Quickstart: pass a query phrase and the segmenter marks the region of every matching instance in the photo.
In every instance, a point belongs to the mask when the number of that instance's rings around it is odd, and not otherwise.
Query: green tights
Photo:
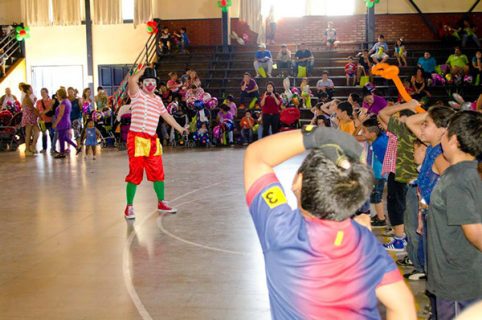
[[[126,192],[127,204],[129,205],[133,205],[133,202],[137,188],[137,185],[128,182],[126,188]],[[162,181],[155,181],[153,184],[157,197],[159,201],[163,201],[164,199],[164,182]]]

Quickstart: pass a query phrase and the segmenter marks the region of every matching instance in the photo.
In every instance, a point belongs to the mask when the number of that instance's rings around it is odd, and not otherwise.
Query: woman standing
[[[77,151],[77,155],[82,149],[74,143],[69,136],[69,131],[71,128],[71,122],[70,118],[71,110],[72,106],[70,101],[67,97],[67,93],[65,89],[62,88],[57,91],[57,99],[61,102],[55,113],[56,115],[56,119],[53,125],[57,132],[58,138],[60,145],[60,153],[54,157],[57,158],[65,158],[65,142],[75,147]]]
[[[32,155],[38,152],[36,150],[36,145],[39,131],[38,122],[39,111],[35,107],[35,103],[34,96],[32,93],[32,87],[27,84],[22,84],[21,87],[23,99],[22,100],[22,125],[25,129],[25,146],[26,144],[25,153],[27,155]]]
[[[281,98],[275,91],[274,86],[272,82],[268,82],[266,91],[263,95],[260,104],[262,108],[263,137],[269,136],[269,129],[271,128],[272,135],[279,131],[280,117]]]
[[[91,91],[90,88],[86,88],[83,90],[82,99],[82,110],[84,119],[84,123],[86,122],[88,117],[94,109],[94,106],[91,95]]]
[[[41,97],[43,98],[37,101],[37,108],[39,112],[40,119],[40,125],[42,133],[42,148],[41,153],[45,153],[47,150],[47,140],[49,137],[51,144],[51,153],[54,149],[54,137],[55,131],[52,127],[52,117],[54,114],[53,109],[52,111],[53,100],[49,97],[47,88],[41,88]]]

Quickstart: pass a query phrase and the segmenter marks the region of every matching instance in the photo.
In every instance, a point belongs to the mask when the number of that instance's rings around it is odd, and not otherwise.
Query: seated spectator
[[[447,60],[446,63],[449,67],[452,75],[461,75],[461,76],[465,75],[469,73],[469,61],[466,55],[462,53],[459,47],[456,47],[455,50],[454,54],[450,55]]]
[[[323,71],[322,75],[322,79],[319,80],[316,85],[317,93],[317,94],[321,99],[320,95],[324,93],[327,94],[330,99],[333,97],[334,93],[334,84],[332,80],[328,78],[328,71]]]
[[[184,27],[183,26],[180,30],[180,41],[181,39],[180,45],[181,53],[183,53],[188,52],[188,49],[190,45],[190,41],[188,36],[187,33],[187,29]]]
[[[461,29],[455,29],[445,24],[439,29],[439,36],[442,41],[445,45],[453,45],[460,41],[462,39],[461,38],[459,33]]]
[[[468,39],[472,39],[479,49],[481,46],[480,41],[475,33],[476,27],[470,23],[471,22],[466,19],[464,20],[463,21],[463,29],[464,33],[462,39],[462,47],[465,47]]]
[[[291,53],[292,52],[288,49],[286,44],[282,44],[281,46],[281,50],[279,52],[277,56],[277,63],[278,69],[287,69],[289,74],[292,67]]]
[[[164,53],[170,53],[172,44],[171,45],[172,38],[171,40],[171,35],[169,32],[169,31],[168,27],[164,27],[161,32],[160,36],[161,52]]]
[[[186,80],[183,85],[183,87],[190,88],[193,84],[197,86],[195,87],[201,87],[201,81],[195,70],[190,69],[188,74],[188,78]]]
[[[307,77],[304,77],[300,85],[300,90],[301,96],[303,103],[303,107],[306,108],[311,108],[311,92],[309,84],[309,81]]]
[[[252,75],[247,72],[243,75],[243,80],[241,84],[241,90],[240,103],[245,105],[243,106],[249,106],[253,98],[259,98],[259,90],[258,86],[256,82],[251,76]]]
[[[472,69],[474,85],[477,86],[482,83],[481,79],[482,75],[482,53],[479,49],[472,59]]]
[[[306,74],[301,76],[302,77],[306,76],[310,76],[313,68],[314,62],[314,58],[311,51],[303,44],[299,44],[299,48],[295,54],[295,61],[294,66],[295,70],[294,71],[294,75],[300,77],[300,66],[306,68]]]
[[[426,51],[425,50],[424,55],[424,56],[419,58],[417,62],[417,66],[423,70],[425,78],[426,77],[427,78],[431,77],[431,74],[435,72],[435,68],[437,64],[435,58],[431,56],[430,52]]]
[[[248,109],[245,113],[244,117],[241,119],[240,124],[241,134],[243,142],[243,145],[247,145],[252,142],[253,136],[253,128],[255,124],[255,120],[251,115],[251,113]]]
[[[327,47],[330,48],[336,48],[339,43],[339,41],[337,41],[336,34],[336,30],[333,26],[333,22],[329,20],[328,25],[328,26],[324,33],[324,41]]]
[[[266,45],[264,44],[259,44],[258,48],[259,48],[255,56],[254,67],[256,74],[256,78],[260,77],[260,75],[264,77],[266,77],[266,75],[271,78],[272,76],[272,71],[273,63],[272,56],[270,51],[266,49]]]
[[[8,106],[13,106],[17,100],[17,97],[11,93],[11,89],[8,87],[6,88],[5,89],[5,93],[0,99],[0,104],[1,110],[7,109]]]
[[[358,112],[361,108],[361,105],[362,101],[359,95],[355,93],[350,93],[347,100],[352,106],[354,112]],[[367,110],[365,109],[364,109],[365,111]]]
[[[389,52],[388,47],[387,43],[386,43],[383,35],[378,36],[378,42],[374,44],[372,48],[369,52],[370,56],[376,64],[380,62],[385,62],[387,61],[389,57],[387,53]]]
[[[159,82],[159,87],[157,92],[155,93],[158,94],[161,98],[162,100],[165,105],[169,104],[173,99],[173,95],[172,93],[168,88],[165,82]]]
[[[182,85],[180,81],[179,82],[177,73],[173,72],[171,72],[168,74],[170,79],[167,82],[167,89],[169,89],[173,96],[174,97],[179,97],[180,95],[180,91],[182,87]]]
[[[236,118],[237,114],[237,108],[234,97],[233,95],[228,95],[224,103],[230,107],[230,111]]]
[[[364,97],[362,107],[366,109],[368,114],[374,114],[378,115],[379,112],[387,106],[387,102],[384,98],[374,94],[374,93],[367,90],[365,90],[364,95]]]
[[[406,58],[407,56],[407,52],[404,44],[402,39],[398,39],[396,42],[394,49],[394,54],[397,59],[399,67],[400,66],[407,66],[407,62]]]
[[[202,100],[202,98],[205,92],[204,91],[201,87],[196,86],[196,84],[192,84],[190,88],[191,89],[188,89],[186,93],[185,98],[187,102],[189,101]]]
[[[362,75],[362,72],[364,76],[368,76],[371,74],[371,70],[372,64],[369,58],[369,55],[368,50],[365,49],[357,55],[358,59],[357,76],[357,83],[359,83]]]
[[[427,86],[427,83],[425,78],[424,77],[423,69],[417,67],[416,74],[411,77],[411,84],[413,88],[414,92],[412,96],[413,98],[417,100],[421,100],[422,98],[427,96],[430,97],[430,93],[426,90]]]
[[[353,57],[350,56],[348,59],[348,62],[344,67],[346,78],[346,85],[349,86],[351,85],[354,86],[356,85],[356,81],[357,65],[354,61]]]
[[[336,108],[336,118],[338,125],[338,129],[351,135],[355,134],[355,125],[353,120],[352,119],[353,113],[353,109],[352,105],[348,102],[343,102],[339,104],[338,104]]]
[[[337,107],[341,102],[341,101],[337,99],[332,99],[334,100],[321,104],[320,109],[323,115],[326,115],[330,120],[330,124],[329,126],[334,128],[338,128],[338,122],[336,118],[336,113]]]

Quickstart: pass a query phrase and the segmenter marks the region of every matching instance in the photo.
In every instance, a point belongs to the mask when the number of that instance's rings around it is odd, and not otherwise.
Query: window
[[[293,0],[262,0],[262,8],[261,10],[264,17],[268,16],[272,7],[274,11],[275,19],[278,19],[284,17],[300,17],[305,15],[305,11],[306,1],[298,1],[295,5]]]
[[[123,20],[133,20],[134,18],[134,0],[122,0],[122,16]]]

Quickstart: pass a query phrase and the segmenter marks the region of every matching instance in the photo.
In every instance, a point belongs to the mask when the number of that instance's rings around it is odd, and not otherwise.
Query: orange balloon
[[[372,67],[372,74],[382,77],[386,79],[391,79],[394,83],[398,91],[402,97],[405,102],[408,102],[412,100],[412,97],[409,95],[400,79],[399,74],[399,67],[385,63],[378,63]],[[416,107],[417,114],[425,111],[420,105]]]

